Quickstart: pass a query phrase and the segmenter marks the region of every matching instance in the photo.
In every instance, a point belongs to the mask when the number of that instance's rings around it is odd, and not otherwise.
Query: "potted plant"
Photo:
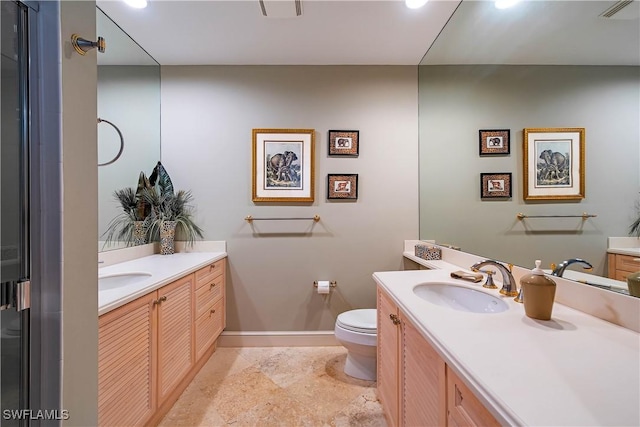
[[[147,236],[145,224],[146,214],[144,208],[141,208],[140,198],[132,188],[126,188],[114,191],[113,195],[115,200],[121,205],[122,211],[115,217],[110,222],[103,236],[106,236],[105,242],[105,246],[115,241],[124,241],[128,247],[147,243]]]
[[[191,206],[192,196],[191,192],[182,190],[175,192],[164,192],[164,194],[154,188],[145,188],[141,193],[142,199],[151,206],[151,210],[147,220],[149,225],[148,234],[151,240],[160,240],[161,246],[161,254],[173,254],[175,250],[174,246],[175,236],[177,232],[188,244],[192,246],[197,237],[203,238],[202,230],[193,220],[193,207]]]

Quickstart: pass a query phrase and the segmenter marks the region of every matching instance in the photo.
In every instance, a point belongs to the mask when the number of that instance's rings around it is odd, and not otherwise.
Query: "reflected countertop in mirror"
[[[141,171],[149,176],[160,158],[160,65],[101,10],[97,7],[97,34],[105,38],[107,50],[98,56],[98,118],[110,121],[121,131],[124,142],[123,153],[117,161],[109,165],[98,167],[99,181],[99,236],[99,251],[120,248],[127,244],[123,242],[115,242],[107,246],[104,245],[104,234],[110,221],[121,212],[121,207],[114,197],[114,191],[128,187],[135,189]],[[105,163],[114,157],[120,145],[120,139],[115,129],[105,124],[98,124],[98,163]]]

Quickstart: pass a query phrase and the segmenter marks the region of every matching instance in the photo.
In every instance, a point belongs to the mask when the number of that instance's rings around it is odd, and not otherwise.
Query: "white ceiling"
[[[408,9],[402,1],[391,0],[379,1],[330,1],[302,0],[302,16],[290,18],[271,18],[263,16],[258,0],[215,1],[151,0],[146,9],[134,10],[119,0],[97,1],[98,6],[162,65],[411,65],[417,65],[458,4],[460,0],[432,1],[419,10]]]
[[[162,65],[418,65],[428,49],[427,64],[472,64],[492,63],[531,64],[640,65],[640,20],[605,20],[597,16],[617,1],[526,1],[509,10],[496,10],[491,1],[430,0],[421,10],[408,9],[401,0],[355,1],[329,0],[302,0],[302,16],[290,18],[263,17],[258,0],[199,0],[149,0],[149,7],[141,10],[132,9],[119,0],[97,0],[98,6]],[[108,51],[125,51],[114,42],[119,36],[105,36]],[[626,10],[637,11],[639,1],[635,0]]]

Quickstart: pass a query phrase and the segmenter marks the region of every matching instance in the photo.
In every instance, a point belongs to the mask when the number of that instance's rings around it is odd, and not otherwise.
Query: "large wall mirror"
[[[461,247],[465,251],[531,268],[535,259],[542,259],[544,269],[571,258],[582,258],[594,265],[591,274],[606,276],[608,237],[628,237],[629,227],[637,217],[640,186],[640,14],[637,0],[608,17],[602,16],[616,1],[524,1],[509,9],[498,10],[492,1],[463,0],[419,66],[420,138],[420,237]],[[547,200],[525,201],[523,193],[523,128],[585,128],[585,198],[578,200]],[[497,155],[479,155],[479,130],[510,130],[510,153]],[[511,197],[481,198],[481,173],[511,173]],[[544,218],[517,219],[517,213]],[[598,216],[583,219],[584,212]]]
[[[124,149],[119,159],[111,164],[98,167],[99,183],[98,207],[99,225],[99,251],[118,248],[124,246],[124,242],[115,242],[105,245],[104,235],[109,223],[121,210],[120,206],[114,198],[114,191],[128,187],[136,188],[140,171],[149,176],[160,157],[160,66],[149,54],[114,23],[101,9],[97,8],[97,34],[105,38],[107,47],[105,52],[98,55],[98,117],[114,124],[121,131],[124,141]],[[98,163],[107,163],[117,155],[120,147],[120,138],[116,129],[106,122],[98,123]]]

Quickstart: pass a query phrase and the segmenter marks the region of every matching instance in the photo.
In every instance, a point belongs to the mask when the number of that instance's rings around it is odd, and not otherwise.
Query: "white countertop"
[[[190,252],[188,253],[177,253],[170,255],[151,255],[107,266],[99,269],[98,275],[102,276],[116,273],[137,272],[150,272],[151,276],[139,281],[135,284],[109,290],[98,290],[98,314],[102,315],[135,299],[174,281],[211,263],[226,257],[227,252]]]
[[[638,257],[640,257],[640,248],[623,248],[611,247],[607,249],[608,254],[609,253],[628,255]]]
[[[555,303],[551,321],[540,321],[525,317],[523,305],[500,296],[497,290],[485,290],[480,284],[450,278],[450,271],[461,268],[441,261],[433,262],[439,270],[417,270],[373,273],[374,280],[387,292],[450,366],[465,380],[502,425],[559,426],[639,426],[640,420],[640,334],[559,304]],[[485,292],[503,298],[510,308],[506,312],[488,314],[466,313],[435,305],[421,299],[413,294],[413,286],[428,281],[447,282]]]
[[[610,253],[628,255],[637,257],[640,256],[640,238],[636,237],[608,237],[608,245],[607,252]]]

